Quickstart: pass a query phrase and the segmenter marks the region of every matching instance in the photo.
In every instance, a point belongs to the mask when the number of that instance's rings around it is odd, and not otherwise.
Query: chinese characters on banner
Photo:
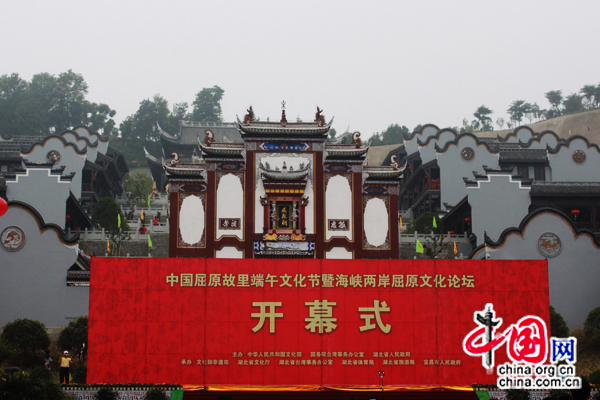
[[[464,353],[461,340],[473,329],[473,313],[492,301],[508,323],[516,323],[522,315],[538,315],[548,319],[548,289],[546,261],[374,260],[313,260],[139,259],[95,258],[90,291],[90,317],[88,382],[175,382],[184,384],[299,385],[375,385],[379,383],[376,371],[384,368],[390,384],[469,384],[475,381],[495,383],[495,376],[486,374],[479,360]],[[498,362],[503,362],[506,356],[498,355]]]

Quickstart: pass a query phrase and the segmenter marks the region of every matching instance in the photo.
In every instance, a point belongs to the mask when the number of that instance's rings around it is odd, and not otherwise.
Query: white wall
[[[367,198],[364,214],[364,230],[366,239],[369,244],[376,247],[384,245],[389,231],[389,218],[387,209],[384,201],[379,198]]]
[[[221,176],[217,190],[216,201],[217,214],[215,224],[216,222],[217,233],[216,238],[218,239],[224,236],[236,236],[243,240],[244,218],[244,193],[240,177],[231,173],[228,173]],[[241,222],[239,229],[235,230],[223,230],[219,229],[219,218],[239,218]]]
[[[197,195],[192,194],[185,197],[182,202],[179,214],[179,228],[181,235],[183,241],[190,245],[198,243],[201,239],[205,229],[205,210],[201,198]]]
[[[327,184],[325,196],[325,212],[326,234],[326,241],[333,237],[345,237],[352,241],[353,224],[352,193],[350,183],[346,177],[341,175],[335,175],[330,178]],[[338,230],[331,230],[327,223],[329,219],[346,219],[349,221],[348,230],[344,231]]]

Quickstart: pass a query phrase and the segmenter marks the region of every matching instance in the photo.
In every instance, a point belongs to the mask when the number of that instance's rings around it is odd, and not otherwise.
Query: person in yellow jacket
[[[63,356],[59,358],[60,370],[59,376],[60,378],[60,383],[64,383],[69,384],[70,373],[69,368],[71,363],[73,362],[69,355],[69,351],[64,351],[64,355]]]

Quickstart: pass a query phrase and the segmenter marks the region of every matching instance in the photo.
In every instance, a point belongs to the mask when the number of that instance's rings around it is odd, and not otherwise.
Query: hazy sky
[[[340,132],[348,128],[363,132],[363,138],[396,122],[411,129],[418,124],[433,123],[441,127],[460,125],[463,118],[473,119],[473,113],[482,103],[494,110],[493,120],[505,115],[510,102],[521,99],[549,108],[543,93],[560,88],[565,95],[578,91],[584,84],[600,84],[599,1],[370,1],[93,1],[2,1],[0,31],[0,75],[16,72],[28,80],[38,72],[60,73],[70,69],[83,75],[89,86],[88,100],[107,103],[117,111],[117,121],[137,111],[140,101],[159,93],[171,103],[186,101],[191,104],[197,91],[217,84],[226,91],[222,103],[224,121],[234,121],[250,104],[261,119],[279,120],[282,99],[286,101],[288,119],[313,120],[317,104],[328,118],[335,116],[334,127]]]

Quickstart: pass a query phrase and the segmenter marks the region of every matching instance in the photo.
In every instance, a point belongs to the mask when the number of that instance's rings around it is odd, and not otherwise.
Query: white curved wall
[[[384,201],[379,198],[371,198],[367,200],[364,213],[364,227],[365,237],[368,243],[373,246],[380,246],[384,245],[388,234],[388,221],[389,221],[387,208]]]
[[[244,220],[243,216],[244,194],[242,184],[239,177],[230,173],[221,176],[217,190],[217,199],[216,203],[217,207],[216,214],[217,240],[223,236],[236,236],[243,240],[243,228]],[[225,218],[230,219],[235,218],[239,218],[241,222],[238,230],[223,230],[219,229],[219,218]]]
[[[188,244],[194,244],[200,241],[204,232],[205,226],[205,211],[200,197],[196,195],[190,195],[182,200],[179,216],[179,228],[181,235],[183,241]]]
[[[352,241],[352,193],[350,183],[347,178],[341,175],[335,175],[330,178],[327,185],[325,196],[325,205],[326,241],[333,237],[345,237]],[[343,231],[339,230],[330,230],[330,226],[327,223],[329,219],[346,219],[349,221],[348,230]]]

